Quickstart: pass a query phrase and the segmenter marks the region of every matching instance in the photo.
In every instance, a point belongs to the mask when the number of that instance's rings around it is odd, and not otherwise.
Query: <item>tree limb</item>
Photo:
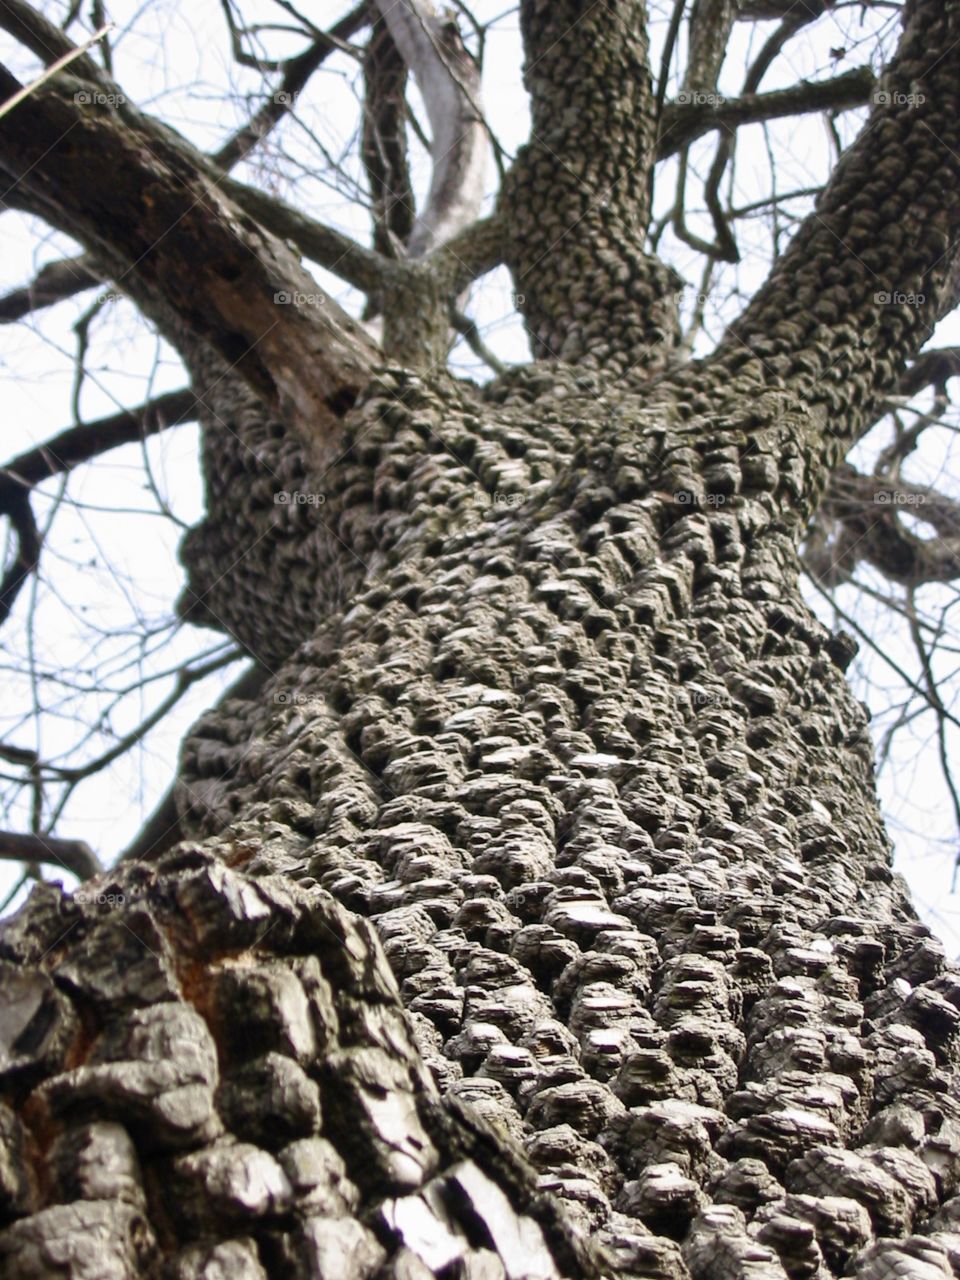
[[[9,504],[13,496],[51,477],[71,470],[76,466],[112,449],[185,422],[196,416],[198,399],[188,388],[159,396],[135,408],[67,428],[43,444],[19,455],[0,468],[0,514],[9,514]]]
[[[47,66],[61,58],[77,54],[77,47],[62,30],[24,0],[3,0],[0,10],[0,27],[26,47]],[[88,81],[100,84],[104,82],[103,72],[88,54],[81,53],[72,60],[71,73]]]
[[[869,122],[836,167],[813,212],[806,219],[760,289],[707,364],[718,384],[755,385],[789,389],[810,411],[805,493],[812,504],[830,472],[873,419],[940,317],[956,304],[960,207],[956,197],[960,160],[960,116],[955,89],[960,75],[960,1],[920,0],[910,7],[898,53],[884,76]]]
[[[898,395],[908,397],[916,395],[927,386],[940,386],[952,377],[960,377],[960,346],[933,349],[919,353],[899,379],[896,389]]]
[[[379,16],[373,26],[364,57],[364,98],[361,153],[370,191],[374,247],[387,258],[403,257],[415,223],[415,203],[408,161],[404,125],[407,67],[383,18]]]
[[[98,859],[89,845],[82,841],[57,838],[49,835],[23,834],[0,830],[0,859],[57,865],[70,872],[83,882],[99,874],[102,869]]]
[[[274,235],[293,242],[303,254],[364,292],[372,292],[381,286],[387,261],[373,250],[366,249],[344,234],[313,220],[279,198],[230,178],[220,178],[218,185],[241,209]]]
[[[0,161],[48,222],[78,239],[105,262],[124,264],[114,276],[122,288],[131,276],[169,308],[188,331],[216,349],[267,402],[281,410],[310,446],[338,427],[342,412],[352,404],[377,360],[376,350],[362,328],[316,285],[287,244],[250,219],[221,186],[222,174],[170,129],[158,125],[125,101],[105,105],[76,90],[79,81],[61,73],[30,100],[31,129],[22,129],[23,106],[0,122]],[[20,87],[8,72],[0,69],[0,94]]]
[[[290,109],[310,78],[328,56],[368,22],[366,4],[359,4],[333,26],[328,34],[320,34],[303,53],[291,59],[285,67],[279,86],[253,117],[233,133],[213,155],[215,163],[225,169],[230,169],[241,160],[260,142]]]
[[[658,159],[665,159],[711,130],[817,111],[849,109],[867,104],[877,84],[871,69],[865,67],[852,70],[832,80],[820,82],[802,82],[789,88],[761,94],[755,93],[732,99],[711,98],[706,94],[701,102],[694,93],[688,93],[686,101],[679,100],[665,105],[658,144]]]
[[[438,17],[429,0],[375,0],[379,10],[424,99],[432,131],[431,151],[433,170],[427,201],[417,218],[409,242],[410,255],[419,257],[446,241],[477,218],[482,200],[487,137],[479,107],[480,81],[479,70],[463,44],[455,23]]]
[[[866,476],[845,463],[833,476],[819,514],[821,536],[813,541],[807,558],[822,580],[832,585],[850,579],[858,562],[868,562],[887,578],[912,588],[924,583],[952,581],[960,577],[960,503],[930,487],[881,476]],[[904,523],[904,514],[933,528],[937,537],[921,538]],[[836,525],[838,531],[829,537],[830,524]]]
[[[82,255],[77,257],[50,262],[41,268],[30,284],[12,291],[0,298],[0,323],[11,323],[19,320],[36,310],[53,305],[99,283],[101,278],[88,255]]]
[[[24,584],[39,562],[42,541],[27,493],[22,490],[15,493],[9,493],[3,507],[3,514],[8,516],[17,539],[17,552],[14,560],[0,581],[0,626],[7,620],[18,595]]]

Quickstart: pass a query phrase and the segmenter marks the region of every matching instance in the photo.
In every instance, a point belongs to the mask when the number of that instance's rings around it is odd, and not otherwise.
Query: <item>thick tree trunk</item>
[[[378,277],[393,350],[422,368],[377,366],[365,339],[339,368],[356,327],[343,316],[284,312],[274,337],[228,374],[224,364],[269,316],[281,267],[295,289],[304,279],[291,248],[254,222],[249,201],[168,136],[148,169],[170,218],[199,193],[179,231],[126,269],[190,364],[204,428],[208,514],[186,540],[184,614],[232,633],[270,674],[263,686],[208,713],[185,742],[177,788],[179,843],[89,883],[71,897],[45,886],[0,933],[0,1278],[490,1280],[593,1276],[776,1280],[960,1275],[959,976],[912,911],[879,819],[866,717],[843,678],[853,645],[817,623],[797,590],[797,549],[832,472],[957,292],[960,5],[916,0],[888,80],[895,100],[919,82],[928,106],[913,113],[883,104],[751,306],[709,362],[677,365],[675,281],[645,248],[647,178],[657,130],[638,0],[523,0],[534,133],[506,180],[494,222],[537,353],[547,358],[479,390],[425,369],[446,338],[446,310],[488,251],[441,246],[420,263],[359,264]],[[113,269],[142,251],[139,138],[153,127],[131,109],[98,121],[55,92],[37,143],[0,128],[0,165],[26,165],[18,197],[62,227],[84,209],[77,235]],[[140,200],[108,226],[82,191],[86,152],[116,134],[125,143],[110,160]],[[210,241],[211,298],[195,300],[188,247]],[[883,302],[908,274],[922,300],[911,309]],[[922,200],[910,164],[923,153]]]
[[[778,508],[794,477],[798,417],[755,402],[740,416],[686,413],[682,382],[635,396],[586,373],[536,365],[480,392],[387,370],[348,421],[349,459],[322,481],[289,471],[288,446],[252,415],[235,417],[216,454],[208,524],[192,537],[193,574],[210,582],[270,526],[273,543],[262,566],[256,550],[206,598],[253,651],[287,662],[256,699],[230,701],[201,722],[183,750],[180,812],[195,841],[66,899],[51,890],[35,899],[3,933],[9,1005],[5,1015],[5,1275],[543,1276],[600,1273],[642,1276],[882,1276],[911,1257],[906,1274],[949,1274],[951,1203],[960,1175],[960,1111],[950,1084],[960,987],[893,876],[875,799],[865,715],[843,681],[851,647],[815,622],[796,591],[795,529]],[[303,524],[318,512],[365,566],[341,611],[328,595],[329,558]],[[284,504],[289,524],[273,527],[280,483],[325,497],[324,506]],[[306,640],[295,624],[311,589],[331,616]],[[540,1198],[517,1150],[540,1172]]]

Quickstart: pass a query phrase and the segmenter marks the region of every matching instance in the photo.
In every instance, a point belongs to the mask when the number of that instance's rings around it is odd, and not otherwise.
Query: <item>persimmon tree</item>
[[[922,349],[957,301],[960,152],[960,2],[861,7],[897,17],[896,44],[879,77],[864,68],[764,91],[763,76],[828,6],[706,0],[672,7],[653,60],[640,0],[520,0],[530,138],[511,158],[492,145],[482,111],[482,28],[413,0],[377,0],[322,31],[292,5],[279,6],[307,43],[298,55],[269,61],[237,5],[226,7],[235,55],[276,80],[262,107],[213,153],[201,152],[112,79],[110,49],[83,51],[0,117],[2,205],[68,235],[81,249],[0,302],[8,321],[104,284],[128,297],[184,363],[186,386],[97,422],[81,422],[5,467],[0,497],[17,543],[3,586],[4,610],[16,609],[44,551],[32,491],[122,442],[198,420],[207,509],[183,540],[181,616],[224,637],[205,665],[247,654],[248,672],[186,735],[172,794],[128,857],[71,893],[44,882],[0,932],[1,1275],[124,1277],[802,1277],[954,1274],[960,1139],[956,1075],[960,983],[896,875],[877,800],[867,715],[845,677],[856,646],[818,621],[800,590],[801,559],[829,587],[865,561],[910,591],[955,577],[956,508],[948,493],[904,479],[902,463],[943,413],[956,351]],[[745,251],[730,180],[739,127],[821,112],[840,141],[836,114],[858,106],[867,113],[804,217],[773,193],[773,264],[718,340],[693,343],[672,245],[699,255],[702,299]],[[334,50],[358,59],[364,97],[357,142],[371,224],[366,244],[231,171],[285,121],[304,86]],[[505,265],[533,357],[482,382],[450,371],[455,335],[490,356],[469,306],[475,281]],[[75,51],[67,33],[22,0],[4,0],[0,26],[47,66]],[[931,390],[935,404],[904,426],[869,477],[848,460],[877,422]],[[88,876],[90,850],[41,829],[4,837],[18,858],[62,858]],[[719,93],[724,52],[746,26],[771,20],[737,97]],[[364,300],[351,311],[322,286],[308,263],[339,276]],[[490,150],[503,172],[492,212],[481,205]],[[912,493],[938,537],[922,539],[903,516]],[[419,129],[431,175],[419,184],[408,140]],[[24,86],[2,70],[0,97]],[[42,760],[10,760],[40,777]]]

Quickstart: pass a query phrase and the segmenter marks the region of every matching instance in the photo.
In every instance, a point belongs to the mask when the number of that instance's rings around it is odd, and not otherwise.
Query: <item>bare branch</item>
[[[93,850],[84,841],[63,839],[47,835],[21,834],[0,830],[0,859],[31,863],[54,864],[70,872],[83,882],[99,874],[102,868]]]
[[[63,301],[99,283],[102,277],[87,254],[73,258],[54,261],[43,266],[30,284],[0,297],[0,324],[18,321],[34,311]]]
[[[455,297],[472,282],[504,263],[507,229],[499,214],[472,223],[463,231],[428,255],[427,261],[448,282],[446,287],[451,297]]]
[[[109,24],[99,30],[83,44],[65,53],[51,64],[38,76],[0,104],[0,117],[5,116],[44,84],[60,70],[79,60],[83,53],[94,44],[103,39],[111,28]]]
[[[35,211],[79,240],[108,265],[121,288],[138,287],[174,314],[185,329],[217,350],[268,403],[281,409],[311,447],[337,427],[343,411],[352,404],[377,360],[377,351],[360,326],[320,289],[286,243],[249,218],[221,187],[222,174],[169,128],[159,126],[124,100],[111,105],[84,101],[92,95],[76,92],[77,81],[62,73],[31,99],[31,129],[23,130],[16,111],[0,122],[0,164],[13,174]],[[20,87],[14,77],[1,70],[0,94]]]
[[[432,131],[433,172],[426,205],[417,218],[408,246],[412,256],[420,256],[451,238],[477,218],[482,200],[487,137],[479,106],[480,80],[479,71],[463,44],[455,23],[438,17],[428,0],[376,0],[377,6],[424,99]]]
[[[76,466],[123,444],[132,442],[196,418],[198,399],[188,388],[162,395],[133,409],[124,410],[104,418],[67,428],[37,448],[22,453],[0,468],[0,513],[9,514],[8,505],[15,495],[53,476],[71,470]]]
[[[2,512],[9,517],[17,539],[17,552],[14,560],[0,581],[0,626],[6,621],[21,589],[39,562],[42,541],[27,493],[22,491],[8,494]]]
[[[331,52],[339,48],[367,22],[366,4],[360,4],[333,26],[328,34],[320,34],[308,49],[285,65],[279,86],[252,118],[237,130],[213,155],[214,162],[225,169],[230,169],[250,152],[273,128],[293,106],[297,96]]]
[[[949,378],[960,377],[960,347],[947,347],[920,352],[901,376],[896,389],[898,395],[906,397],[915,395],[928,386],[941,387]]]
[[[877,83],[871,70],[865,67],[852,70],[834,79],[820,82],[802,82],[789,88],[762,94],[749,94],[733,99],[701,100],[693,93],[665,106],[658,143],[658,159],[666,158],[711,130],[818,111],[851,109],[868,103]]]
[[[911,587],[930,582],[946,582],[960,577],[960,503],[931,488],[898,479],[862,475],[847,463],[835,472],[820,511],[820,523],[828,531],[831,521],[840,527],[832,538],[826,532],[814,542],[807,556],[821,580],[834,585],[851,577],[858,562],[869,562],[889,579]],[[921,538],[904,523],[904,514],[933,528],[937,537]]]
[[[358,244],[349,237],[310,218],[277,197],[229,178],[221,178],[218,185],[237,205],[274,235],[294,242],[303,254],[364,292],[372,292],[381,286],[387,263],[379,254]]]
[[[689,26],[687,66],[683,82],[683,90],[705,92],[715,89],[737,12],[737,0],[693,0]]]
[[[60,28],[50,21],[24,0],[3,0],[0,10],[0,27],[26,47],[47,66],[68,55],[72,58],[71,73],[92,82],[105,82],[103,74],[89,55],[82,52],[76,57],[78,48]]]
[[[361,153],[370,189],[374,247],[386,257],[397,258],[404,255],[415,224],[415,205],[404,131],[405,96],[407,67],[383,19],[379,17],[373,27],[364,58],[364,104]]]
[[[919,0],[912,8],[896,57],[886,72],[868,123],[840,161],[822,195],[742,316],[732,327],[710,362],[719,380],[744,375],[759,384],[787,389],[810,409],[806,492],[811,503],[831,470],[875,417],[940,318],[957,300],[960,208],[956,198],[957,158],[960,153],[960,118],[955,107],[955,88],[960,71],[960,7],[955,0]],[[931,61],[929,50],[943,51]],[[924,200],[915,196],[920,183]]]

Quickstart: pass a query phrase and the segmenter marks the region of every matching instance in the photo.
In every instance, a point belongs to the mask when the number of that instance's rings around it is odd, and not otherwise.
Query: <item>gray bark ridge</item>
[[[347,609],[302,643],[257,702],[229,706],[200,724],[185,747],[179,802],[188,830],[232,842],[231,861],[250,875],[292,875],[310,893],[321,887],[377,926],[426,1062],[439,1085],[513,1135],[579,1229],[613,1257],[609,1274],[685,1277],[875,1274],[956,1256],[948,1226],[960,1175],[960,1121],[955,1072],[960,989],[939,945],[917,921],[891,862],[876,803],[866,719],[843,679],[854,647],[816,622],[797,591],[801,441],[815,419],[777,394],[692,415],[682,387],[635,394],[589,371],[536,365],[475,393],[397,370],[386,373],[353,419],[351,462],[337,473],[343,494],[376,494],[376,511],[343,505],[369,568]]]
[[[373,1280],[602,1275],[708,1280],[951,1275],[960,1265],[960,1105],[957,1082],[960,982],[895,877],[877,806],[866,716],[843,680],[853,646],[815,621],[797,590],[797,542],[829,472],[866,412],[951,295],[949,163],[931,152],[928,216],[909,263],[930,290],[917,312],[881,311],[868,276],[844,258],[845,289],[821,289],[837,263],[811,221],[712,362],[630,390],[671,363],[671,277],[644,251],[645,163],[655,142],[644,36],[628,0],[591,7],[524,1],[525,40],[545,55],[528,69],[537,132],[503,189],[514,277],[536,282],[522,305],[539,352],[552,358],[479,390],[401,369],[376,371],[345,419],[321,503],[276,516],[276,478],[322,483],[277,423],[238,401],[232,445],[205,460],[223,488],[218,511],[184,551],[196,570],[195,603],[276,674],[257,698],[231,700],[198,723],[184,747],[177,803],[186,841],[153,862],[94,880],[70,898],[46,887],[0,932],[1,1275],[35,1277],[369,1276]],[[913,206],[897,165],[926,120],[955,136],[954,61],[930,68],[931,115],[881,111],[825,197],[818,216],[872,252],[860,189]],[[902,97],[929,33],[950,53],[960,6],[913,3],[893,83]],[[260,562],[251,553],[215,595],[227,551],[256,530],[270,535]],[[539,207],[580,228],[543,261]],[[583,67],[554,28],[593,15]],[[566,84],[591,127],[549,113]],[[546,148],[584,163],[584,184],[568,183]],[[891,236],[872,258],[885,286],[899,247]],[[781,310],[799,271],[809,312]],[[336,600],[327,568],[360,562]],[[599,74],[613,53],[637,78]],[[623,174],[626,197],[599,198]]]

